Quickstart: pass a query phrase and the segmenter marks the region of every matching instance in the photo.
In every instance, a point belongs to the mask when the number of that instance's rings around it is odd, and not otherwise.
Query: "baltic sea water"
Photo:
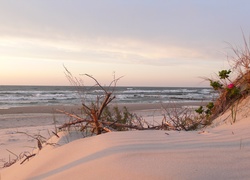
[[[63,86],[0,86],[0,109],[4,109],[12,107],[29,106],[59,105],[80,105],[84,102],[88,102],[95,101],[97,96],[102,97],[103,92],[100,88],[96,87],[92,87],[84,86],[86,87]],[[157,103],[176,102],[205,101],[213,101],[217,97],[217,93],[213,89],[206,87],[201,88],[193,87],[124,87],[120,86],[115,88],[111,87],[104,87],[107,91],[112,92],[115,97],[114,102],[119,103]]]

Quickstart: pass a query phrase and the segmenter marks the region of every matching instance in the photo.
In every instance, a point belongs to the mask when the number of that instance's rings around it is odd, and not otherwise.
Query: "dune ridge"
[[[248,109],[250,105],[249,97],[240,102],[236,123],[231,124],[230,110],[217,118],[211,126],[202,130],[185,132],[152,130],[148,131],[137,131],[113,132],[87,138],[79,139],[66,144],[62,144],[58,147],[47,146],[43,149],[33,158],[21,165],[17,163],[10,167],[0,171],[1,179],[87,179],[187,179],[248,179],[250,176],[249,166],[250,168],[250,135],[249,131],[250,125],[250,119]],[[54,137],[51,141],[58,142],[61,140]]]

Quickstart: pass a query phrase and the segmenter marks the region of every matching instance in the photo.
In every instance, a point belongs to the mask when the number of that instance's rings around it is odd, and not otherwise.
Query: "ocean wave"
[[[19,106],[45,105],[58,104],[77,104],[81,105],[81,101],[87,102],[91,102],[96,101],[96,97],[98,96],[103,99],[104,95],[103,90],[96,88],[91,87],[80,90],[74,87],[62,86],[14,86],[16,87],[10,86],[0,86],[0,108]],[[114,102],[121,103],[154,103],[174,101],[195,101],[212,100],[218,96],[218,95],[213,89],[209,88],[192,88],[158,87],[116,87],[113,93],[116,97]]]

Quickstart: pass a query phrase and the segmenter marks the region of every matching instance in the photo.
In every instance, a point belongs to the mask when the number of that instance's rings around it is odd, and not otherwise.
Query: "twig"
[[[14,153],[11,151],[7,149],[6,148],[7,151],[17,157],[15,158],[18,159],[18,156]]]
[[[26,156],[26,158],[19,164],[23,164],[26,160],[28,160],[32,157],[36,155],[37,154],[31,154],[33,155]]]
[[[92,76],[88,74],[82,74],[80,75],[84,75],[94,80],[99,87],[106,93],[109,93],[104,89],[106,88],[102,88],[104,87],[96,80],[98,79],[96,79]]]
[[[52,132],[56,137],[60,138],[58,134],[52,131]]]

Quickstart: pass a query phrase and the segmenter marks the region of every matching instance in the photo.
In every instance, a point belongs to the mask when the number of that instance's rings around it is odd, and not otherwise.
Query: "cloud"
[[[230,38],[235,39],[239,38],[231,35],[236,31],[234,26],[239,22],[243,21],[244,17],[249,17],[249,11],[235,11],[238,13],[232,13],[232,8],[236,4],[239,9],[248,7],[246,2],[244,7],[239,3],[219,3],[215,1],[201,3],[196,1],[183,2],[171,1],[158,1],[154,2],[148,1],[139,2],[135,1],[117,1],[111,0],[105,1],[79,1],[69,2],[63,0],[59,3],[55,1],[48,3],[44,1],[34,1],[27,3],[15,1],[15,3],[1,2],[0,10],[0,19],[1,23],[0,34],[1,57],[19,59],[24,58],[34,58],[47,59],[61,61],[81,61],[114,63],[143,64],[162,66],[176,66],[185,63],[195,63],[220,60],[224,62],[224,58],[219,52],[224,40],[231,42]]]
[[[20,59],[25,58],[30,59],[34,58],[55,60],[62,61],[82,61],[80,62],[89,61],[94,62],[117,63],[136,64],[161,65],[168,66],[177,65],[184,62],[207,60],[217,58],[212,54],[206,53],[204,50],[197,48],[158,43],[145,40],[143,41],[138,39],[122,38],[98,37],[93,38],[80,36],[79,38],[62,36],[54,36],[50,34],[48,37],[44,36],[6,36],[2,36],[0,40],[0,46],[2,50],[1,56],[7,58],[7,57]]]

